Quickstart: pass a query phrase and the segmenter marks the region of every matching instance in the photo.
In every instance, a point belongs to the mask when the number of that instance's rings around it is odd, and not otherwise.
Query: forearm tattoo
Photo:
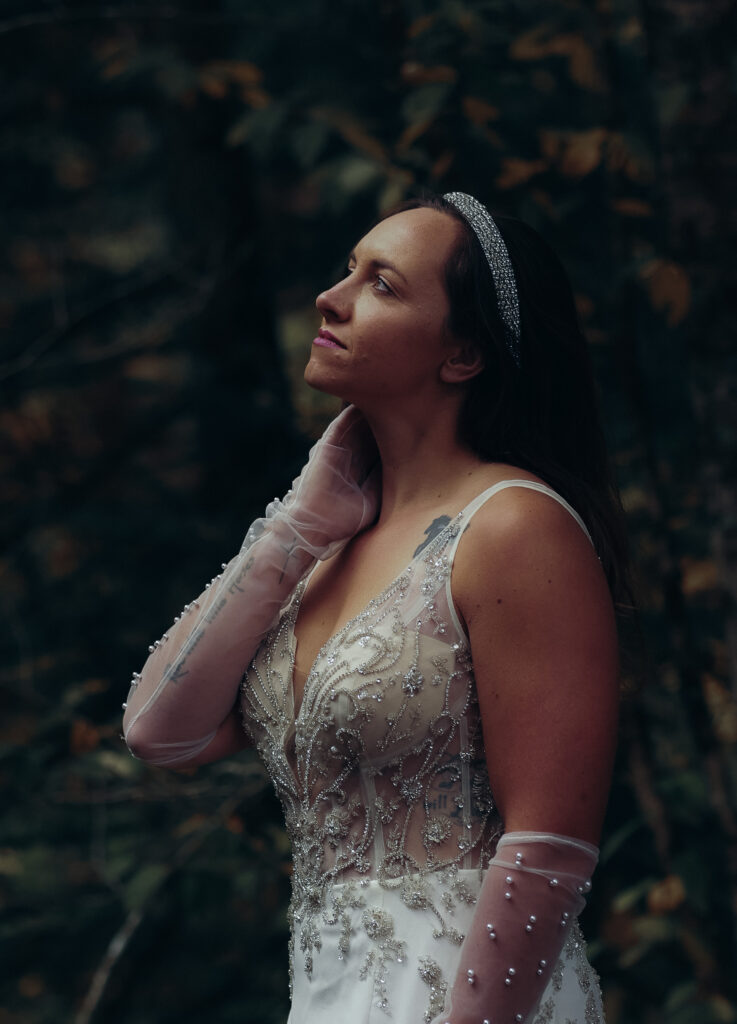
[[[243,588],[239,586],[240,583],[243,578],[249,571],[253,565],[255,560],[252,554],[241,568],[238,573],[229,586],[229,593],[232,594],[237,590],[243,593]]]

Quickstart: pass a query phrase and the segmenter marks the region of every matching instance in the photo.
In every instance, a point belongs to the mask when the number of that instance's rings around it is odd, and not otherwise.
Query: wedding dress
[[[388,587],[323,645],[308,675],[301,704],[296,707],[293,683],[296,645],[294,628],[308,577],[299,582],[276,625],[266,635],[243,676],[239,692],[243,725],[265,764],[282,804],[293,849],[293,893],[289,911],[292,1008],[288,1024],[440,1024],[448,1018],[448,995],[459,966],[463,939],[472,925],[479,894],[504,830],[489,784],[469,643],[454,607],[450,584],[453,560],[462,532],[477,509],[502,489],[513,486],[539,490],[562,504],[587,532],[577,512],[550,487],[527,479],[504,480],[481,493],[437,534]],[[559,922],[566,936],[560,953],[545,968],[548,981],[532,1012],[508,1017],[536,1024],[604,1024],[601,995],[575,915],[564,911]],[[499,952],[504,944],[489,942],[482,959],[490,971],[504,971],[510,999],[520,979]],[[522,839],[511,846],[519,868],[527,850]],[[512,905],[517,877],[512,873],[506,879]],[[525,930],[532,934],[537,919],[532,913]],[[488,939],[497,939],[490,922]],[[491,1015],[491,1024],[508,1018]]]

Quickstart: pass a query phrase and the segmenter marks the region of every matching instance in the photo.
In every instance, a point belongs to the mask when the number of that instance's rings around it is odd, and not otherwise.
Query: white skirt
[[[340,896],[346,885],[354,895],[342,902],[348,905],[349,924],[324,913],[320,922],[320,949],[312,948],[312,975],[307,974],[298,921],[294,926],[292,966],[293,982],[292,1003],[288,1024],[442,1024],[445,991],[451,988],[460,959],[461,945],[446,935],[437,936],[439,920],[433,915],[408,906],[397,889],[387,889],[374,879],[334,885],[330,896]],[[527,1016],[527,1024],[605,1024],[598,978],[587,959],[585,943],[576,920],[572,926],[559,960],[535,1010]],[[476,909],[472,904],[461,903],[447,917],[447,924],[465,935]],[[474,894],[479,891],[482,879],[475,868],[457,872]],[[426,883],[434,883],[432,874],[423,876]],[[443,906],[440,890],[434,905]]]

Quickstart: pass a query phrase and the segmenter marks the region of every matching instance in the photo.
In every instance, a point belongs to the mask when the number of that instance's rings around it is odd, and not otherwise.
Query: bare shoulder
[[[477,511],[464,530],[455,556],[452,581],[454,598],[467,624],[482,612],[488,617],[494,612],[506,619],[506,612],[518,614],[522,608],[532,614],[536,608],[542,611],[565,597],[565,607],[579,617],[584,606],[593,604],[603,618],[605,627],[611,627],[612,606],[607,583],[600,562],[589,538],[569,510],[548,494],[529,487],[506,487],[490,497]],[[542,483],[538,478],[526,473],[527,479]]]

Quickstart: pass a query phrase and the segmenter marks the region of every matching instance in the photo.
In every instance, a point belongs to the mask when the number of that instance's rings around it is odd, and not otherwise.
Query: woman
[[[154,764],[198,764],[228,755],[252,741],[265,761],[284,808],[295,857],[291,925],[292,1024],[335,1024],[339,1021],[474,1024],[524,1021],[590,1024],[603,1021],[599,989],[576,921],[596,862],[615,746],[618,689],[617,642],[613,604],[622,587],[626,560],[615,491],[610,483],[586,349],[564,271],[542,239],[519,221],[492,218],[470,195],[453,194],[405,203],[378,222],[351,252],[346,276],[316,300],[323,321],[304,375],[308,383],[350,403],[328,428],[289,494],[250,529],[242,549],[154,646],[129,695],[123,726],[131,751]]]

